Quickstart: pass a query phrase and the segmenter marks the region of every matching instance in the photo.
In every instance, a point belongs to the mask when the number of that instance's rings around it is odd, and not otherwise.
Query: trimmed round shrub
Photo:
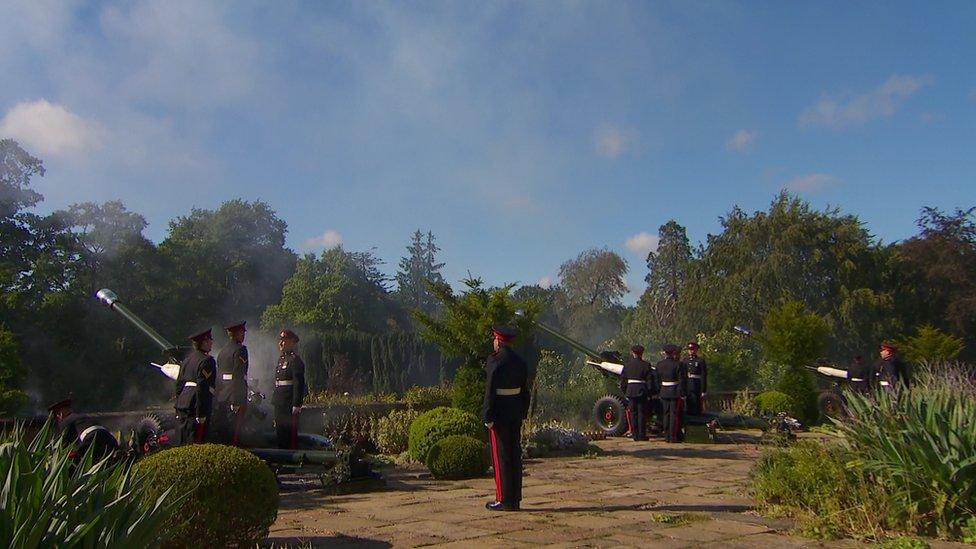
[[[166,528],[172,533],[168,547],[222,547],[233,544],[241,546],[253,545],[267,536],[270,527],[277,517],[279,498],[277,481],[270,469],[252,453],[236,447],[212,444],[198,444],[169,449],[141,460],[135,466],[135,471],[145,486],[147,501],[153,501],[172,487],[171,496],[181,497]]]
[[[792,408],[790,396],[778,391],[766,391],[759,394],[755,397],[755,403],[761,413],[776,414],[780,412],[787,412],[792,414]]]
[[[453,435],[466,435],[484,441],[486,437],[486,429],[475,415],[456,408],[439,407],[422,414],[410,425],[408,447],[410,455],[416,461],[425,462],[429,451],[438,441]]]
[[[479,477],[484,475],[488,466],[488,460],[485,443],[475,438],[464,435],[453,435],[438,441],[429,451],[425,464],[435,478],[440,479],[466,479]]]
[[[378,420],[376,426],[375,442],[382,452],[388,454],[399,454],[407,450],[409,439],[409,430],[412,423],[420,414],[417,410],[410,409],[392,411],[386,416]]]

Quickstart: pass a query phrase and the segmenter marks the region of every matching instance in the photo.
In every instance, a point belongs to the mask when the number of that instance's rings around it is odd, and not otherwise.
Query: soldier
[[[700,416],[703,409],[703,402],[707,392],[707,367],[705,361],[698,356],[698,352],[699,346],[697,342],[689,342],[687,345],[688,357],[686,362],[687,374],[687,412],[689,415]]]
[[[513,329],[503,326],[494,326],[492,330],[494,353],[488,357],[486,367],[486,391],[483,404],[483,421],[489,430],[496,488],[496,500],[485,505],[487,509],[497,511],[516,511],[520,509],[522,478],[521,445],[521,429],[523,420],[527,417],[530,399],[528,384],[528,372],[526,364],[509,345],[516,335]]]
[[[55,421],[62,440],[66,444],[75,445],[70,457],[81,458],[91,449],[93,462],[97,462],[114,454],[119,448],[118,442],[112,433],[89,417],[73,413],[72,408],[72,400],[68,398],[51,405],[48,409]]]
[[[880,345],[880,353],[881,359],[875,364],[875,375],[877,376],[879,385],[883,388],[890,389],[898,387],[907,387],[909,383],[906,366],[902,360],[898,357],[897,348],[893,343],[885,342]]]
[[[272,400],[274,411],[278,447],[282,449],[296,449],[300,411],[306,394],[305,369],[304,363],[295,351],[299,338],[291,329],[285,329],[280,332],[279,341],[280,354],[275,375],[275,387]]]
[[[244,343],[246,330],[244,321],[225,327],[230,341],[220,352],[217,357],[217,386],[215,412],[215,419],[219,418],[222,442],[229,442],[236,447],[239,443],[241,423],[246,413],[247,397],[248,350]]]
[[[683,398],[685,394],[686,376],[684,364],[679,361],[680,351],[676,345],[668,344],[663,349],[666,357],[657,363],[656,370],[659,381],[663,412],[663,419],[665,438],[666,442],[681,442],[683,438]]]
[[[207,435],[208,421],[212,416],[213,397],[216,368],[215,360],[210,354],[213,341],[212,332],[210,328],[189,336],[193,349],[182,361],[176,385],[176,416],[178,424],[178,440],[179,444],[202,443]]]
[[[647,400],[650,392],[649,387],[654,383],[652,366],[642,358],[645,348],[638,344],[631,347],[631,357],[625,360],[621,374],[620,383],[620,390],[628,398],[629,406],[627,412],[634,441],[647,441],[646,430],[646,420]]]
[[[849,387],[854,391],[860,393],[866,393],[870,391],[872,379],[872,367],[864,361],[863,356],[857,354],[853,359],[851,364],[847,372],[847,378],[849,383]]]

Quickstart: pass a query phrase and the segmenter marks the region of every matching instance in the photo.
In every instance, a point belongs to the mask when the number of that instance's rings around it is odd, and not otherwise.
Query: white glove
[[[231,412],[236,414],[240,406],[232,404],[230,407]]]
[[[198,424],[202,424],[205,423],[206,419],[206,417],[196,417],[195,419]]]
[[[491,429],[493,426],[493,422],[484,423],[486,424],[484,425],[489,429]]]
[[[301,409],[301,407],[299,406],[294,406],[292,409],[292,415],[298,415]]]

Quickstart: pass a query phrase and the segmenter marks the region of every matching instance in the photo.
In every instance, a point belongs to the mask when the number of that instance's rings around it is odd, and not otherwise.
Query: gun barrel
[[[600,362],[604,362],[604,357],[602,356],[596,351],[551,328],[540,322],[536,321],[535,323],[537,327],[563,342],[590,358]]]
[[[143,321],[120,302],[118,296],[111,290],[106,288],[98,291],[96,297],[112,310],[119,314],[147,336],[166,353],[176,348],[173,344],[168,341],[150,326]]]

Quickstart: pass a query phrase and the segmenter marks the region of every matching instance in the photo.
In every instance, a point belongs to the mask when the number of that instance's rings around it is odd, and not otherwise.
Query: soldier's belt
[[[88,429],[83,430],[79,437],[79,441],[83,442],[96,431],[103,430],[107,431],[106,428],[100,425],[96,425],[86,428]]]
[[[645,380],[639,379],[628,379],[627,382],[629,384],[634,383],[632,384],[642,383],[646,383]]]
[[[278,387],[286,386],[290,386],[294,384],[294,380],[281,380],[275,382],[275,386]]]
[[[229,380],[233,380],[234,377],[233,374],[222,374],[222,380],[229,381]]]
[[[184,383],[184,387],[196,387],[197,385],[197,383],[192,381],[188,381]]]
[[[890,386],[890,383],[887,381],[882,380],[881,382],[880,380],[880,385],[883,386]]]
[[[860,378],[859,378],[851,378],[850,380],[854,382],[863,382],[867,380]]]
[[[695,374],[688,374],[688,377],[692,379],[700,379],[704,376],[696,374]]]
[[[676,381],[662,381],[660,386],[667,387],[676,386],[680,383]]]
[[[496,395],[503,396],[513,396],[521,394],[521,388],[498,388],[495,392]]]

